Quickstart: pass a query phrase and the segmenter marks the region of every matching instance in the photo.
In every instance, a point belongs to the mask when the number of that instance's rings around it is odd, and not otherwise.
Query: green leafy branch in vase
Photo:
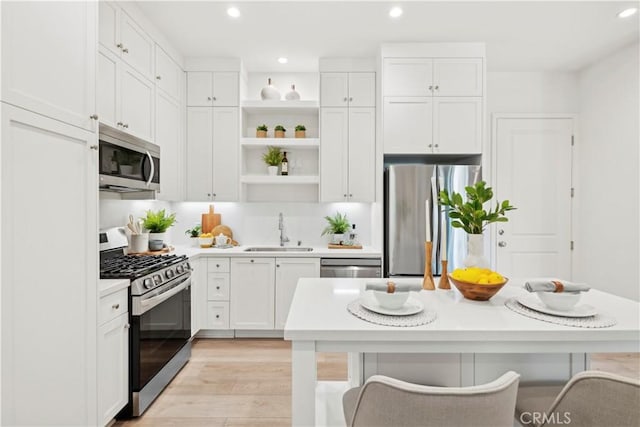
[[[452,219],[451,225],[456,228],[461,228],[469,234],[482,234],[487,225],[496,222],[507,222],[506,212],[516,209],[513,205],[512,207],[508,199],[501,202],[496,201],[496,206],[494,210],[485,211],[483,207],[484,203],[490,201],[493,197],[493,191],[491,187],[486,187],[486,182],[480,181],[473,186],[469,186],[465,187],[467,201],[463,201],[463,196],[459,193],[453,192],[449,195],[444,191],[439,192],[439,204],[449,208],[448,216]]]

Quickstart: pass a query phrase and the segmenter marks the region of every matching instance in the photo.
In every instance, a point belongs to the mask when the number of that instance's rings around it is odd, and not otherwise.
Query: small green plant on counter
[[[279,125],[275,126],[274,130],[277,131],[281,131],[286,132],[286,130],[282,125]]]
[[[303,125],[296,125],[295,130],[296,131],[306,131],[306,127]]]
[[[267,128],[266,124],[262,124],[262,125],[257,126],[256,130],[258,131],[262,131],[267,132],[268,130],[268,126]]]
[[[343,234],[350,229],[350,224],[347,218],[346,214],[342,214],[338,212],[335,213],[337,214],[332,217],[330,216],[325,216],[325,220],[330,224],[324,229],[321,235],[323,236],[329,234]]]
[[[451,225],[456,228],[461,228],[469,234],[482,234],[486,226],[494,222],[507,222],[506,212],[517,208],[511,206],[509,200],[505,200],[502,202],[497,201],[495,210],[484,211],[483,204],[493,198],[493,191],[491,187],[486,187],[486,182],[480,181],[473,186],[469,186],[465,187],[467,201],[464,202],[461,194],[454,192],[450,195],[445,191],[441,191],[439,195],[439,204],[449,208],[448,215],[452,220]]]
[[[144,228],[148,230],[152,233],[163,233],[176,222],[176,213],[167,216],[165,210],[163,209],[156,212],[149,210],[146,213],[146,217],[142,218]]]
[[[263,154],[262,158],[265,163],[270,166],[279,166],[283,158],[283,154],[280,147],[273,146],[269,146],[268,151]]]
[[[201,225],[197,224],[199,225],[196,225],[192,228],[185,231],[185,234],[192,238],[198,238],[201,233]]]

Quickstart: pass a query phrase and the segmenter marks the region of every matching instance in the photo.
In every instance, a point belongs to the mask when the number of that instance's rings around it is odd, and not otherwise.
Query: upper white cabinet
[[[120,27],[120,8],[114,3],[106,1],[100,1],[98,4],[98,35],[100,44],[120,57],[121,54]]]
[[[433,144],[432,149],[434,153],[463,154],[482,152],[482,99],[478,97],[441,97],[434,98],[433,111]]]
[[[97,2],[1,2],[2,13],[2,47],[2,84],[1,99],[6,102],[49,117],[89,130],[95,130],[97,125],[95,95],[96,33],[96,20]]]
[[[187,106],[239,106],[239,81],[237,72],[187,72]]]
[[[275,277],[274,273],[275,263],[275,258],[257,258],[239,258],[231,259],[230,265],[231,289],[230,312],[230,329],[274,329],[274,307]]]
[[[383,103],[383,136],[385,153],[425,153],[432,152],[433,138],[432,114],[433,110],[433,98],[429,97],[385,97]]]
[[[385,58],[383,66],[384,79],[383,88],[384,96],[483,96],[483,58]]]
[[[315,278],[320,276],[320,258],[275,258],[275,329],[284,329],[292,300],[299,279],[304,277],[311,278]]]
[[[351,73],[341,72],[327,72],[321,74],[321,97],[320,102],[322,107],[375,107],[375,73],[369,72],[355,72]]]
[[[163,91],[175,100],[179,100],[182,92],[181,87],[184,74],[181,69],[165,51],[157,44],[155,46],[155,78],[157,88]]]
[[[162,154],[160,168],[161,184],[161,191],[157,193],[157,198],[162,200],[173,201],[180,201],[184,199],[184,169],[183,165],[185,157],[181,123],[182,111],[180,104],[165,92],[161,91],[156,91],[156,98],[155,143],[160,146]]]

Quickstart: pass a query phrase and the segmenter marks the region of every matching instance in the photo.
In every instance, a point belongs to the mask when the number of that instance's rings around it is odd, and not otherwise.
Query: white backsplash
[[[234,239],[243,245],[278,245],[280,233],[278,229],[278,215],[281,211],[284,217],[285,233],[290,240],[289,245],[295,245],[300,240],[304,246],[325,246],[329,238],[320,234],[327,224],[324,217],[338,212],[345,213],[352,224],[356,224],[360,242],[365,245],[371,245],[371,204],[363,203],[224,203],[214,202],[214,211],[221,214],[221,223],[232,228]],[[133,214],[135,218],[144,217],[146,210],[166,208],[168,212],[177,212],[177,224],[170,230],[170,240],[173,244],[186,245],[190,244],[189,239],[183,232],[201,222],[201,214],[208,212],[210,203],[190,202],[171,203],[159,201],[100,200],[100,228],[123,226],[127,223],[129,214]]]

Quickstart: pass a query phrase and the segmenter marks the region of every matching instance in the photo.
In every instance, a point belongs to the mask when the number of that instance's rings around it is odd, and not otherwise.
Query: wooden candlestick
[[[432,262],[432,247],[433,245],[431,241],[425,241],[425,264],[423,284],[423,290],[435,290],[435,284],[432,275],[431,260]]]
[[[442,270],[438,286],[438,288],[443,289],[451,289],[450,283],[448,277],[447,271],[447,267],[448,261],[446,260],[442,260],[441,262],[442,266]]]

